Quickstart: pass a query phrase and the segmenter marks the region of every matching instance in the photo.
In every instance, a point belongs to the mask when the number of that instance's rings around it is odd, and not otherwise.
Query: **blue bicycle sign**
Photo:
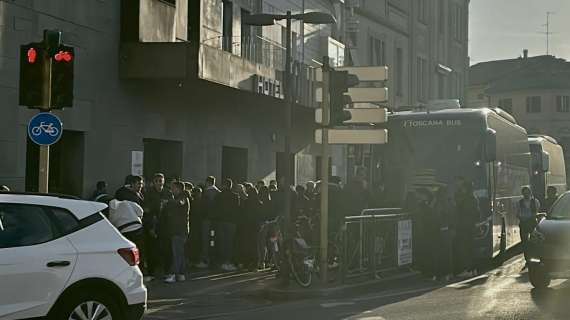
[[[28,135],[33,142],[39,145],[50,145],[55,143],[61,138],[62,132],[62,122],[58,117],[50,113],[44,112],[38,114],[31,119],[28,125]]]

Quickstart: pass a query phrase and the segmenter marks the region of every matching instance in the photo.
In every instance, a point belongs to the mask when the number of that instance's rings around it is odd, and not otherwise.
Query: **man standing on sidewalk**
[[[526,248],[528,239],[530,234],[536,226],[536,216],[540,207],[539,201],[533,196],[530,188],[525,186],[521,191],[523,198],[519,200],[518,205],[517,216],[519,220],[519,224],[521,241],[525,258],[528,264],[528,256]]]
[[[220,243],[221,243],[220,252],[222,266],[220,267],[225,271],[233,271],[238,270],[232,262],[234,250],[234,241],[236,230],[237,217],[239,209],[239,194],[232,192],[233,184],[232,180],[228,178],[224,182],[222,192],[217,195],[216,199],[217,209],[215,212],[215,219],[219,225],[218,231],[216,235]]]
[[[168,190],[164,188],[165,178],[162,173],[156,173],[153,178],[153,186],[149,188],[145,194],[145,199],[144,206],[145,212],[143,221],[145,241],[147,245],[147,268],[150,276],[145,279],[148,281],[152,280],[158,266],[162,260],[163,270],[168,271],[167,267],[169,266],[170,256],[169,251],[166,252],[161,249],[161,243],[169,240],[163,238],[166,236],[164,230],[166,226],[161,226],[160,223],[165,221],[162,213],[169,200],[173,199],[172,193]],[[161,260],[161,251],[166,253],[164,253]]]
[[[216,178],[212,176],[208,176],[206,180],[206,185],[202,195],[203,220],[202,221],[202,239],[201,262],[196,266],[199,268],[208,268],[210,261],[210,233],[213,228],[213,223],[212,218],[216,209],[215,205],[217,196],[221,191],[216,186]],[[216,234],[216,246],[219,246],[219,236]]]
[[[169,225],[170,237],[172,253],[171,273],[165,278],[164,282],[169,283],[185,281],[186,267],[186,260],[185,247],[189,232],[189,224],[190,202],[185,189],[185,183],[178,181],[172,183],[172,191],[175,198],[168,202],[164,211]]]

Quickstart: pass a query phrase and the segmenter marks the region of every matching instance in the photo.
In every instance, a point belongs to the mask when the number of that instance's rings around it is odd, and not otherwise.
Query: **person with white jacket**
[[[109,214],[108,218],[112,225],[116,227],[123,236],[135,244],[139,251],[140,262],[144,261],[144,237],[142,221],[143,215],[143,208],[135,202],[129,201],[121,201],[114,199],[109,202]],[[146,275],[144,265],[142,262],[139,266],[142,272]]]

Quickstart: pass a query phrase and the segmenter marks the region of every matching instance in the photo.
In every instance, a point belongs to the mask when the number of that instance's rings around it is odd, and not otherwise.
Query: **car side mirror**
[[[547,217],[547,213],[543,212],[539,212],[538,214],[537,212],[537,221],[540,221],[546,218]]]
[[[549,166],[550,162],[550,158],[548,152],[543,151],[542,154],[541,160],[542,164],[542,166],[541,168],[543,172],[547,172],[550,170]]]
[[[497,146],[496,131],[492,129],[488,129],[485,133],[484,142],[484,152],[485,160],[488,162],[496,161],[497,159]]]

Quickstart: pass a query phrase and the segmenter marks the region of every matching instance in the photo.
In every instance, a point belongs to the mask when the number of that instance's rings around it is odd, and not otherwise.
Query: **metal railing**
[[[265,65],[265,66],[279,70],[285,70],[285,58],[286,52],[285,48],[280,44],[258,35],[254,35],[245,37],[241,36],[225,37],[220,35],[202,41],[202,44],[219,48],[225,51],[241,57],[252,62]]]
[[[361,216],[346,216],[343,227],[341,266],[341,282],[349,278],[367,276],[377,278],[379,273],[411,266],[412,262],[412,221],[410,216],[399,209],[368,209],[363,211]]]

